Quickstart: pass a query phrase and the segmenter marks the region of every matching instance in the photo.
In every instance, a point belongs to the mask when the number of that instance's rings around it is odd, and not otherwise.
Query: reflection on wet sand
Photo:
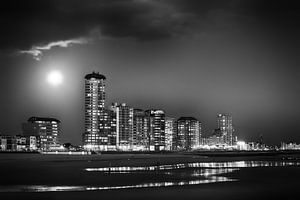
[[[115,167],[111,167],[91,168],[87,168],[84,170],[91,172],[95,171],[104,172],[123,172],[144,171],[166,170],[182,169],[189,168],[237,168],[258,167],[274,167],[295,166],[300,166],[300,162],[291,162],[279,161],[281,162],[275,161],[236,161],[234,162],[211,162],[187,163],[179,164],[165,165],[149,166],[127,167],[129,166]]]
[[[93,172],[110,173],[110,176],[114,176],[120,174],[126,173],[134,175],[141,175],[156,172],[156,170],[169,179],[174,180],[175,181],[166,181],[148,182],[136,184],[118,185],[107,186],[87,185],[72,186],[64,185],[24,185],[0,186],[0,192],[45,192],[76,191],[86,191],[109,190],[144,188],[179,186],[185,186],[225,182],[237,181],[238,180],[223,176],[243,168],[258,167],[275,167],[296,166],[300,165],[298,162],[283,162],[261,161],[239,161],[237,162],[220,162],[198,163],[175,164],[171,165],[164,165],[140,167],[125,167],[127,166],[117,167],[91,168],[84,169],[88,173]]]
[[[167,174],[172,176],[179,175],[185,180],[179,181],[154,182],[137,184],[133,185],[126,185],[104,186],[53,186],[47,185],[17,186],[13,186],[7,187],[9,186],[1,187],[0,185],[0,192],[48,192],[71,191],[84,191],[107,190],[125,189],[144,188],[164,187],[177,186],[183,186],[204,184],[220,182],[225,182],[234,181],[236,180],[225,177],[219,176],[217,175],[222,174],[229,173],[237,169],[203,169],[199,170],[175,171],[172,171]],[[130,171],[126,173],[131,173]],[[192,179],[199,178],[195,180]],[[191,179],[187,181],[186,179]]]
[[[72,191],[85,191],[106,190],[124,189],[145,188],[161,187],[176,186],[195,185],[211,183],[220,182],[234,181],[233,179],[229,179],[225,177],[212,177],[211,179],[201,180],[182,181],[180,182],[167,182],[147,183],[134,185],[112,186],[48,186],[44,185],[28,186],[22,186],[4,187],[0,187],[0,192],[51,192]]]
[[[205,172],[194,172],[190,173],[191,177],[205,177],[205,179],[193,180],[174,182],[169,181],[167,182],[163,182],[145,183],[133,185],[111,186],[49,186],[45,185],[25,186],[10,186],[0,187],[0,192],[50,192],[71,191],[84,191],[107,190],[125,189],[144,188],[164,187],[177,186],[182,186],[195,185],[212,183],[221,182],[225,182],[234,181],[236,180],[225,177],[217,176],[212,176],[213,174],[217,174],[221,172],[213,171],[207,171]]]

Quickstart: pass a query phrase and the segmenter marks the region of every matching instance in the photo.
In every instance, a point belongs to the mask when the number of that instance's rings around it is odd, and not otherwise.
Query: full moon
[[[47,80],[50,85],[56,86],[60,85],[63,81],[63,77],[61,73],[58,71],[53,71],[49,73],[47,77]]]

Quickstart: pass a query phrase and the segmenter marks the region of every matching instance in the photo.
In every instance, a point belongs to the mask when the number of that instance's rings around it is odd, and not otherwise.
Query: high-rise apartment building
[[[132,108],[128,106],[124,103],[120,104],[115,103],[111,106],[111,110],[115,113],[116,129],[116,148],[120,150],[132,150],[134,144],[133,129],[133,108]]]
[[[133,142],[134,150],[148,150],[149,148],[148,129],[148,121],[146,116],[145,111],[144,111],[140,109],[134,109],[133,120]]]
[[[109,109],[106,109],[106,111],[108,115],[108,125],[110,129],[109,128],[108,135],[108,149],[106,150],[116,150],[117,138],[117,127],[116,114],[113,110]]]
[[[232,120],[232,116],[227,114],[218,114],[217,117],[217,127],[220,131],[226,145],[230,146],[234,145],[233,130]]]
[[[201,131],[201,124],[196,118],[192,117],[180,117],[177,121],[177,145],[178,149],[182,149],[189,150],[196,148],[200,145]]]
[[[37,117],[30,117],[27,122],[22,124],[23,134],[26,136],[36,136],[40,141],[40,148],[43,150],[49,150],[54,149],[60,146],[59,141],[60,132],[60,128],[61,122],[57,119],[53,118]]]
[[[149,146],[149,150],[152,151],[160,151],[165,149],[165,112],[162,110],[151,110],[153,109],[145,111],[148,122],[148,130]]]
[[[176,122],[175,118],[166,117],[165,120],[165,150],[174,150],[176,149],[176,145],[177,127],[177,120]]]
[[[107,146],[109,145],[109,141],[108,136],[110,132],[110,124],[111,122],[109,114],[105,108],[105,101],[106,97],[105,92],[105,84],[106,76],[94,72],[85,76],[85,131],[83,135],[83,140],[84,148],[88,150],[107,150]]]

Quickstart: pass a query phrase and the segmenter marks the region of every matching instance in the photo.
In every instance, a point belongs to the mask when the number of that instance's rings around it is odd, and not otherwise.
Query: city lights
[[[73,148],[78,150],[79,154],[83,151],[88,152],[82,154],[91,154],[91,152],[112,151],[126,151],[128,152],[141,151],[204,151],[267,151],[271,148],[262,143],[262,137],[259,142],[252,142],[238,141],[231,114],[218,113],[216,116],[216,127],[210,135],[203,136],[202,131],[202,122],[193,117],[181,117],[177,119],[168,116],[163,109],[152,109],[144,110],[135,108],[130,106],[125,103],[113,103],[108,109],[106,105],[106,77],[99,73],[93,72],[85,76],[85,98],[84,102],[85,108],[84,131],[82,139],[83,145],[78,148]],[[61,135],[60,130],[61,122],[55,118],[35,117],[31,117],[28,122],[23,124],[23,135],[11,136],[1,136],[1,151],[38,151],[58,154],[65,151],[66,154],[73,155],[70,150],[66,149],[60,143],[59,138]],[[52,71],[48,76],[48,81],[51,85],[56,86],[62,83],[63,79],[62,74],[58,71]],[[299,149],[299,145],[292,143],[288,144],[282,143],[281,150],[290,150]]]

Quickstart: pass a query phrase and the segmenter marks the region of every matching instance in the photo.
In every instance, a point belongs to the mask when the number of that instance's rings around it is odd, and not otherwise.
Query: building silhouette
[[[149,109],[151,110],[146,110],[145,113],[147,118],[148,128],[149,148],[150,151],[160,151],[165,149],[165,113],[163,110]]]
[[[177,120],[169,117],[165,117],[165,111],[158,109],[150,109],[145,111],[140,109],[135,109],[123,103],[113,103],[108,110],[105,106],[106,104],[106,95],[105,90],[106,76],[93,72],[85,76],[85,130],[83,134],[83,141],[84,149],[96,151],[135,151],[190,150],[200,148],[205,145],[212,146],[219,148],[232,148],[236,143],[236,139],[233,135],[234,130],[232,124],[232,117],[227,114],[217,114],[217,127],[213,132],[212,136],[207,138],[201,138],[201,122],[193,117],[181,117]]]
[[[190,150],[196,148],[200,145],[201,131],[201,124],[196,118],[192,117],[180,117],[177,121],[177,148],[183,150]]]
[[[165,150],[176,150],[177,128],[177,120],[176,122],[175,118],[166,117],[165,120]]]
[[[60,120],[54,118],[38,117],[30,117],[27,122],[22,124],[23,134],[25,136],[35,136],[40,143],[40,148],[43,150],[49,150],[54,149],[60,146],[59,140],[61,128],[61,124]]]
[[[116,126],[116,148],[119,150],[132,150],[134,144],[133,129],[133,108],[132,108],[128,106],[124,103],[121,104],[113,103],[111,107],[112,112],[113,110]]]
[[[83,135],[83,144],[85,149],[92,150],[107,150],[107,146],[109,145],[109,138],[110,129],[111,125],[110,114],[105,108],[105,103],[106,97],[105,90],[105,86],[106,76],[94,72],[85,76],[85,131]]]
[[[148,127],[148,121],[144,110],[140,109],[134,109],[133,122],[133,140],[134,150],[145,150],[149,149]]]
[[[25,135],[27,136],[21,135],[0,135],[0,151],[35,151],[40,149],[40,138],[39,136],[35,136]]]
[[[235,141],[234,143],[233,131],[234,131],[232,123],[232,116],[227,114],[218,114],[217,117],[217,129],[219,129],[222,137],[225,139],[223,139],[224,143],[228,146],[230,146],[234,145]]]

